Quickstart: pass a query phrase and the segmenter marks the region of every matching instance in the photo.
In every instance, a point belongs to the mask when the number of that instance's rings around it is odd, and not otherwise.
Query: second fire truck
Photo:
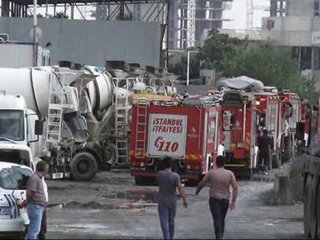
[[[177,100],[167,96],[151,95],[142,94],[133,96],[132,115],[131,144],[130,154],[131,164],[131,173],[135,178],[136,184],[143,184],[150,180],[154,180],[157,172],[161,167],[162,159],[167,156],[175,159],[173,169],[175,172],[179,173],[182,179],[186,179],[194,183],[198,182],[201,178],[212,166],[217,155],[222,153],[224,149],[219,148],[219,126],[220,108],[213,96],[206,96],[201,98],[182,100]]]
[[[227,167],[235,170],[238,172],[252,173],[257,166],[258,149],[256,145],[256,140],[259,134],[261,134],[263,129],[267,129],[269,137],[272,137],[274,145],[272,159],[270,167],[279,167],[283,162],[288,161],[294,156],[295,148],[295,129],[296,123],[302,119],[301,108],[302,102],[298,95],[289,91],[279,92],[274,88],[268,87],[258,92],[247,92],[239,90],[225,90],[221,104],[221,120],[222,124],[221,133],[221,142],[224,146],[227,159]]]

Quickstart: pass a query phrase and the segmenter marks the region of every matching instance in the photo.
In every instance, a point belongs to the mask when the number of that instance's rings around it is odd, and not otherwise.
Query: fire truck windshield
[[[19,110],[0,110],[0,137],[5,138],[7,138],[16,141],[20,141],[24,140],[24,122],[23,111]]]
[[[297,102],[293,102],[292,105],[292,111],[293,113],[291,118],[289,118],[289,127],[292,128],[296,128],[296,122],[298,122],[300,117],[300,111],[299,106]]]

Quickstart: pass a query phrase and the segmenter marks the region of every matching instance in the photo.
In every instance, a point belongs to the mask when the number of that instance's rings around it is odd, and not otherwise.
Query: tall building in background
[[[262,19],[262,29],[263,37],[278,46],[290,48],[293,56],[298,60],[301,71],[315,80],[316,84],[316,89],[320,92],[320,22],[319,13],[320,7],[319,0],[270,0],[270,17]]]
[[[172,0],[170,7],[169,20],[170,18],[169,27],[169,49],[186,49],[195,46],[200,40],[204,32],[209,29],[217,29],[222,28],[222,22],[227,19],[223,19],[223,11],[230,7],[230,5],[233,0]]]

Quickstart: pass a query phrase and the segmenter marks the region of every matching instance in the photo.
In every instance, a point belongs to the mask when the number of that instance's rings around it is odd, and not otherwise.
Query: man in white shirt
[[[40,240],[44,240],[47,238],[45,237],[47,230],[47,220],[46,207],[44,211],[45,212],[43,212],[41,224],[41,229],[39,233],[38,238]],[[49,199],[48,198],[48,188],[46,183],[44,179],[44,177],[43,176],[42,181],[43,185],[46,199],[47,203]]]

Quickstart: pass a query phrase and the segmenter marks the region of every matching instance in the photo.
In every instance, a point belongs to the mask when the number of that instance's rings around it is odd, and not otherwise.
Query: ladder
[[[144,158],[146,149],[147,142],[146,144],[147,138],[147,134],[146,136],[147,130],[147,118],[148,101],[145,99],[139,99],[137,102],[137,118],[136,127],[135,146],[135,158]]]
[[[64,105],[63,103],[64,93],[60,86],[58,87],[54,84],[58,84],[51,76],[49,86],[49,101],[47,121],[47,125],[46,140],[47,142],[52,144],[53,145],[59,145],[61,138],[62,122],[62,118]]]
[[[129,96],[125,94],[124,95],[118,94],[115,98],[115,127],[116,145],[118,152],[118,157],[116,161],[116,164],[120,166],[124,166],[128,165],[129,161],[128,162],[129,156],[129,151],[128,146],[129,148],[128,136],[127,132],[128,128],[128,114],[130,107],[128,97],[129,99]]]

